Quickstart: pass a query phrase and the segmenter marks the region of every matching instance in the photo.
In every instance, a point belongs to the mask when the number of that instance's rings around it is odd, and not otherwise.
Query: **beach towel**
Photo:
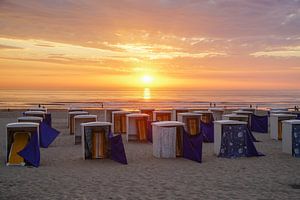
[[[251,130],[255,132],[264,133],[268,133],[268,116],[259,116],[252,114],[251,117]]]
[[[48,148],[48,147],[56,138],[59,134],[60,132],[50,126],[49,125],[46,121],[42,121],[40,124],[40,146],[44,148]]]
[[[203,135],[201,134],[191,135],[185,131],[183,131],[183,157],[200,163],[202,162],[202,151]]]
[[[292,130],[293,128],[292,133],[292,155],[295,157],[300,158],[300,125],[298,125],[294,124]]]
[[[31,165],[35,167],[39,167],[40,163],[40,151],[38,139],[38,135],[37,132],[35,132],[31,134],[30,140],[24,149],[19,152],[18,154],[22,157],[23,157],[26,163],[27,164]]]
[[[207,123],[206,123],[202,121],[201,120],[200,127],[200,131],[202,135],[203,133],[203,141],[209,143],[213,143],[214,141],[214,126],[213,122]]]
[[[8,160],[8,164],[11,165],[25,165],[25,163],[24,158],[17,154],[19,152],[25,148],[30,138],[30,133],[28,132],[15,132],[13,138],[13,142],[10,149]]]
[[[225,125],[223,126],[222,135],[221,146],[220,150],[219,157],[229,158],[246,157],[259,156],[263,156],[263,154],[259,153],[256,149],[255,147],[250,133],[251,133],[247,125]]]

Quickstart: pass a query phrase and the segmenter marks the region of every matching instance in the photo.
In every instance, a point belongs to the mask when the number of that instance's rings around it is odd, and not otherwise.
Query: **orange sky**
[[[209,0],[205,1],[187,0],[177,0],[143,1],[133,0],[111,1],[73,1],[69,0],[53,1],[48,0],[40,1],[29,0],[16,2],[10,1],[0,1],[0,89],[46,89],[77,90],[124,89],[145,87],[174,89],[178,88],[197,89],[300,89],[300,1],[296,0],[276,1],[239,1]],[[145,83],[142,78],[145,75],[153,77],[152,83]]]

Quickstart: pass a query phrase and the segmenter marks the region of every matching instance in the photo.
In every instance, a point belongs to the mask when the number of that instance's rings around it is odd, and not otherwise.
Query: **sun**
[[[145,84],[151,84],[153,81],[154,80],[152,76],[148,75],[143,75],[145,76],[141,77],[142,82]]]

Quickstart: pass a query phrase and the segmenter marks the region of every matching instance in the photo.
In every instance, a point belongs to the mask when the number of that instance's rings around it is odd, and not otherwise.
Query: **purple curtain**
[[[224,125],[222,131],[222,138],[220,152],[219,157],[229,158],[246,157],[259,156],[263,156],[263,154],[259,153],[256,149],[255,147],[250,133],[251,133],[247,125]]]
[[[214,126],[213,122],[207,123],[203,123],[205,122],[201,121],[200,126],[200,131],[202,135],[203,133],[203,141],[209,143],[213,143],[214,141]]]
[[[122,136],[120,135],[116,135],[118,136],[113,136],[109,138],[110,143],[111,147],[111,156],[110,154],[111,159],[122,164],[128,164],[127,161],[126,155],[124,147],[122,140]]]
[[[52,127],[52,120],[51,113],[47,113],[46,112],[44,121],[51,127]]]
[[[47,148],[56,138],[59,134],[59,131],[58,131],[50,126],[49,126],[47,122],[44,121],[40,123],[40,146],[44,148]]]
[[[202,150],[203,136],[202,134],[198,134],[193,136],[189,135],[184,129],[183,132],[183,157],[200,163],[202,162]]]
[[[251,117],[251,130],[255,132],[266,133],[268,133],[268,116],[259,116],[252,114]]]
[[[27,164],[31,165],[35,167],[39,167],[40,163],[40,151],[39,147],[38,136],[37,132],[36,132],[32,134],[29,142],[24,149],[17,153],[22,157],[23,157],[26,163]]]

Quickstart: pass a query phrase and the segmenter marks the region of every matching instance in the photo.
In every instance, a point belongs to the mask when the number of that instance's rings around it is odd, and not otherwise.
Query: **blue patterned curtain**
[[[244,157],[259,156],[264,155],[257,152],[257,151],[254,145],[253,140],[251,136],[249,128],[245,125],[224,125],[222,131],[222,135],[220,152],[219,157],[231,158]]]
[[[292,154],[294,157],[298,157],[299,159],[300,155],[300,125],[293,125],[292,136]]]

